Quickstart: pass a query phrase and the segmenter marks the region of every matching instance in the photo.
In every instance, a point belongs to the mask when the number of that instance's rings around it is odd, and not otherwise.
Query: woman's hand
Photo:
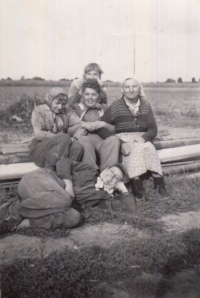
[[[121,146],[121,152],[124,156],[128,156],[130,154],[131,150],[131,145],[130,147],[129,143],[123,143]]]
[[[133,142],[143,143],[146,141],[139,135],[135,135],[134,138]]]
[[[94,122],[82,122],[81,127],[89,131],[94,131],[99,129],[103,127],[104,127],[105,123],[106,122],[100,121],[96,121]]]
[[[79,128],[76,132],[72,137],[75,137],[77,139],[81,138],[83,136],[87,135],[87,130],[83,128]]]

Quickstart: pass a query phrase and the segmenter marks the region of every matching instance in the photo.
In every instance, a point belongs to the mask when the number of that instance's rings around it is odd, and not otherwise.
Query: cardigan
[[[49,106],[46,104],[42,104],[44,105],[37,106],[33,111],[31,120],[34,132],[34,136],[37,140],[41,141],[47,138],[54,137],[55,133],[53,132],[53,128],[54,122],[53,113]],[[61,116],[62,121],[59,121],[59,113],[57,117],[58,125],[58,133],[61,132],[66,133],[69,126],[70,127],[78,124],[81,122],[79,118],[76,114],[72,109],[68,107],[64,113]]]
[[[155,119],[150,103],[146,100],[142,98],[140,100],[140,105],[139,110],[137,116],[133,115],[126,104],[123,97],[114,102],[108,109],[104,114],[101,120],[115,126],[116,133],[131,132],[145,132],[142,136],[145,141],[152,141],[157,134],[157,127]],[[103,135],[102,138],[106,138]]]

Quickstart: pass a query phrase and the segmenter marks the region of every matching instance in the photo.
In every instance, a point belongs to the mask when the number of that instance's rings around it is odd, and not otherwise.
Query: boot
[[[131,179],[131,186],[133,195],[138,198],[144,198],[145,192],[142,181],[141,179]]]
[[[5,234],[12,231],[17,228],[17,226],[23,221],[21,220],[15,220],[10,217],[6,219],[0,221],[0,235]]]
[[[159,190],[158,191],[158,192],[161,196],[166,198],[170,196],[169,195],[166,190],[165,185],[164,179],[161,175],[160,177],[153,177],[154,183],[154,188]]]

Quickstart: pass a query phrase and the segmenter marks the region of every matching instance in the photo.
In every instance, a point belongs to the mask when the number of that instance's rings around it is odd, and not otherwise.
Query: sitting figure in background
[[[141,83],[134,78],[126,78],[122,84],[122,97],[114,102],[107,110],[102,117],[102,121],[106,122],[115,127],[116,133],[115,135],[120,139],[121,143],[122,162],[128,173],[132,188],[133,193],[136,197],[141,198],[144,196],[145,192],[140,176],[144,174],[148,171],[150,171],[153,177],[155,187],[162,196],[167,197],[168,195],[166,191],[159,158],[155,148],[152,143],[157,133],[157,127],[153,112],[150,103],[139,96],[141,93]]]
[[[17,201],[10,203],[6,203],[0,207],[0,234],[4,234],[9,232],[15,227],[22,228],[27,227],[58,228],[72,228],[78,225],[81,220],[81,216],[79,212],[73,208],[73,204],[87,207],[96,206],[102,208],[112,208],[114,211],[120,209],[129,212],[135,212],[135,204],[133,196],[129,194],[124,184],[129,179],[125,169],[120,163],[106,169],[99,175],[97,170],[91,166],[83,163],[73,161],[68,158],[64,158],[57,161],[55,170],[48,168],[40,168],[24,175],[19,184],[18,191],[21,201]],[[118,195],[114,196],[117,189]]]
[[[73,138],[72,140],[70,136],[76,135],[76,132],[79,127],[81,123],[80,119],[72,109],[66,106],[67,100],[67,95],[62,88],[53,88],[46,95],[45,100],[45,104],[35,107],[32,113],[32,118],[31,120],[34,132],[34,138],[30,146],[30,155],[35,164],[40,167],[53,167],[60,158],[68,157],[73,160],[80,161],[82,157],[83,153],[83,148],[81,144]]]
[[[114,134],[115,130],[114,126],[110,125],[106,122],[100,121],[101,118],[104,114],[108,106],[104,104],[99,104],[99,98],[101,90],[99,83],[93,79],[89,79],[83,83],[82,88],[82,98],[80,103],[73,106],[73,108],[82,121],[82,128],[78,131],[82,130],[82,136],[78,138],[80,143],[84,149],[83,157],[82,161],[87,164],[91,165],[94,167],[98,168],[96,161],[96,154],[97,152],[100,162],[100,169],[101,171],[110,166],[117,163],[119,158],[119,154],[120,144],[119,140]],[[107,130],[111,137],[106,138],[105,140],[100,137],[99,132],[103,133]]]
[[[101,103],[107,104],[107,101],[106,88],[101,80],[101,76],[103,72],[100,66],[96,63],[91,63],[87,65],[84,70],[84,74],[82,79],[75,79],[72,83],[69,89],[68,95],[69,101],[68,99],[68,104],[69,106],[73,106],[75,103],[79,103],[81,100],[82,91],[82,87],[84,82],[89,79],[93,79],[97,80],[101,88],[100,95],[100,103],[103,104]]]

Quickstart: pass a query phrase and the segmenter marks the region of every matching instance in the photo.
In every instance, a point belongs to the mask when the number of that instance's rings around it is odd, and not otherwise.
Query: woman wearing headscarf
[[[158,188],[158,192],[163,196],[167,196],[160,161],[155,148],[152,143],[157,133],[157,127],[153,112],[150,103],[142,97],[138,96],[141,94],[141,82],[140,82],[134,78],[130,77],[125,79],[122,85],[122,97],[113,103],[104,114],[102,120],[115,126],[116,135],[121,141],[122,164],[124,165],[128,173],[132,189],[134,195],[140,198],[144,197],[144,189],[140,176],[148,171],[150,171],[153,177],[155,188]]]
[[[32,118],[31,120],[34,132],[34,138],[30,146],[30,155],[35,164],[40,167],[52,168],[60,158],[64,158],[68,157],[75,161],[80,161],[82,157],[83,152],[83,148],[81,144],[77,140],[75,136],[79,127],[81,122],[79,118],[74,111],[70,107],[66,107],[67,99],[67,95],[62,88],[52,88],[46,95],[45,100],[45,104],[35,107],[32,113]],[[73,136],[72,138],[69,136]]]

